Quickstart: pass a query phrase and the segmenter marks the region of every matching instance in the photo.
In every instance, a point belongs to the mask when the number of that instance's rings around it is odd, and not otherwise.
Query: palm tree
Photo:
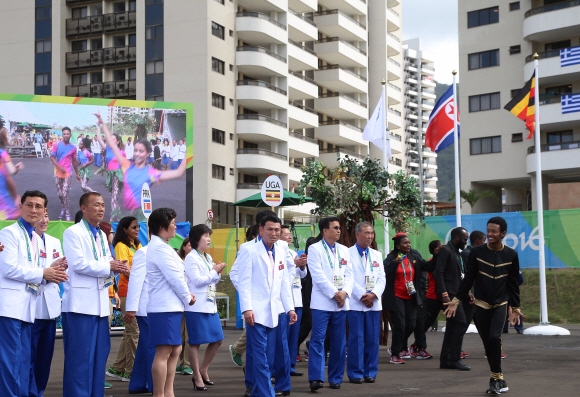
[[[476,189],[471,189],[468,191],[460,190],[460,196],[464,203],[468,203],[472,209],[478,201],[485,197],[490,197],[497,201],[497,196],[495,192],[491,190],[480,191]],[[450,195],[449,200],[451,201],[455,200],[455,191]]]

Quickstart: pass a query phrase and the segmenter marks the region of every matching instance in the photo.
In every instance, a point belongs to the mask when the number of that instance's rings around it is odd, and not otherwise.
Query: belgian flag
[[[504,108],[520,119],[524,121],[529,132],[527,139],[531,139],[535,130],[535,86],[536,82],[535,77],[535,70],[531,78],[525,85],[512,99]]]

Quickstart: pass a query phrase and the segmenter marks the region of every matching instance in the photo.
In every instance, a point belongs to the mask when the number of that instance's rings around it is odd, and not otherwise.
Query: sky
[[[0,113],[6,121],[13,121],[34,123],[60,126],[79,127],[94,125],[96,124],[96,117],[92,114],[99,110],[105,121],[107,118],[107,107],[82,105],[60,104],[55,104],[28,102],[7,101],[0,101]]]
[[[452,70],[458,70],[458,35],[457,0],[401,0],[402,6],[403,32],[402,36],[403,40],[412,39],[417,37],[421,38],[421,48],[433,58],[436,70],[435,77],[436,81],[448,84],[452,83]]]

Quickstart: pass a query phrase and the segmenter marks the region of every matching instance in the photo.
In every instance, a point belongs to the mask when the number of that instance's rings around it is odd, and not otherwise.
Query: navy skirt
[[[163,345],[171,345],[176,346],[182,344],[181,328],[181,324],[183,316],[183,312],[161,312],[159,313],[147,313],[147,317],[149,325],[149,340],[151,344],[156,346]]]
[[[198,345],[218,342],[223,340],[224,336],[218,313],[212,313],[214,314],[207,313],[191,312],[185,311],[186,324],[189,338],[188,343],[191,345]]]

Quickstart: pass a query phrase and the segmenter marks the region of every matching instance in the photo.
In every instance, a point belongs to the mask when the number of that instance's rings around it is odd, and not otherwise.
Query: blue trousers
[[[309,381],[324,381],[325,359],[324,345],[327,328],[329,328],[330,345],[328,373],[328,382],[333,383],[341,384],[343,379],[346,354],[346,312],[342,311],[334,312],[312,309],[312,332],[309,347],[309,360],[308,371]]]
[[[42,397],[46,388],[49,379],[50,371],[54,350],[56,333],[56,320],[48,320],[36,319],[32,326],[31,349],[29,397]]]
[[[360,379],[368,377],[376,378],[378,371],[379,341],[380,329],[380,311],[348,311],[347,315],[349,326],[347,372],[349,379]]]
[[[104,397],[104,374],[106,370],[106,364],[110,349],[110,338],[108,316],[102,317],[77,313],[67,312],[62,314],[64,354],[63,397]]]
[[[297,356],[299,352],[299,348],[298,341],[303,309],[302,307],[296,307],[295,310],[298,318],[295,324],[289,325],[288,336],[288,347],[290,359],[290,373],[296,372],[295,369]]]
[[[99,153],[95,153],[94,156],[94,164],[96,167],[100,167],[101,166],[102,158],[101,154]]]
[[[289,316],[285,313],[279,314],[278,325],[275,329],[275,343],[268,343],[268,352],[269,366],[271,373],[276,379],[275,388],[276,391],[291,391],[290,372],[290,359],[288,347]]]
[[[148,321],[146,316],[137,316],[136,319],[138,323],[140,334],[134,360],[134,365],[128,388],[129,392],[134,392],[146,390],[152,393],[153,391],[153,384],[151,368],[156,351],[156,346],[149,343],[149,334]]]
[[[267,346],[271,344],[275,344],[276,336],[276,329],[267,327],[263,325],[255,323],[254,326],[246,326],[247,347],[246,354],[246,387],[252,387],[251,397],[275,397],[275,392],[271,382],[270,377],[271,371],[269,365],[270,360],[268,356],[270,352]]]
[[[6,317],[0,317],[0,333],[1,337],[0,350],[0,396],[5,397],[27,397],[29,390],[30,364],[30,355],[32,323],[28,323],[23,321]]]

